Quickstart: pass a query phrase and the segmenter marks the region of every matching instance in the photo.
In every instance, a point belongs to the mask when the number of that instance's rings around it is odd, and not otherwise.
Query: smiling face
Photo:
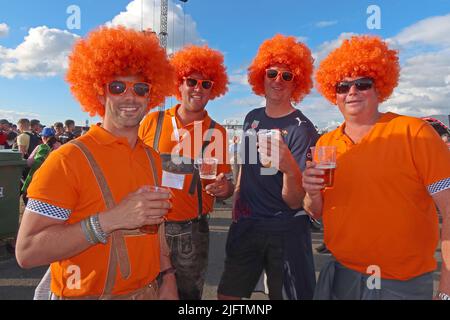
[[[120,95],[111,94],[107,88],[105,95],[100,97],[100,101],[105,105],[105,109],[104,124],[107,125],[111,124],[116,128],[120,129],[137,128],[147,112],[147,108],[150,97],[140,97],[133,93],[133,88],[127,87],[126,92]],[[145,82],[143,78],[139,76],[116,76],[113,80],[135,83],[140,82]]]
[[[367,90],[358,90],[355,85],[352,85],[348,93],[337,94],[337,104],[344,118],[351,117],[369,118],[372,117],[378,113],[378,95],[375,88],[375,85],[371,88]],[[362,79],[364,77],[347,77],[342,80],[345,81],[353,81],[358,79]]]
[[[275,64],[268,67],[267,69],[276,70],[279,72],[278,76],[274,78],[269,78],[266,73],[264,80],[264,83],[266,99],[269,100],[279,102],[286,102],[290,103],[294,89],[295,84],[295,80],[289,81],[285,81],[282,76],[282,72],[287,71],[291,71],[287,65],[281,64]]]
[[[210,99],[211,91],[212,88],[206,89],[198,82],[196,86],[192,87],[188,85],[188,81],[184,80],[179,88],[181,94],[182,100],[182,106],[187,110],[193,112],[199,112],[204,110],[206,106]],[[206,77],[200,73],[194,72],[186,77],[187,78],[198,80],[211,80]]]

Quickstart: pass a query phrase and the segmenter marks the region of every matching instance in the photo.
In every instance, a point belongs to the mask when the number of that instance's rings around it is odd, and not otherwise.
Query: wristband
[[[445,293],[439,292],[437,295],[440,300],[450,300],[450,296],[449,295]]]
[[[160,276],[163,277],[166,275],[170,274],[174,274],[176,273],[176,269],[173,267],[171,267],[167,269],[161,272],[160,271]]]
[[[95,237],[98,241],[98,243],[107,244],[108,242],[107,237],[108,237],[101,227],[99,220],[98,214],[97,214],[90,217],[89,220],[90,225],[95,235]]]

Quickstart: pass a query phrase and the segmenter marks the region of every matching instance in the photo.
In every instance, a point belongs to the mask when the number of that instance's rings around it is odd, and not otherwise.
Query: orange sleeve
[[[138,133],[139,138],[143,141],[146,145],[151,146],[153,145],[154,136],[156,128],[157,122],[157,118],[158,112],[154,112],[149,114],[144,118],[144,119],[140,125]]]
[[[434,129],[428,123],[423,123],[421,127],[418,130],[416,135],[411,138],[411,147],[413,154],[413,160],[420,176],[424,184],[424,186],[428,188],[431,194],[444,190],[450,186],[450,151]],[[446,180],[446,186],[444,185]]]
[[[58,150],[51,153],[34,176],[31,184],[28,190],[28,198],[66,210],[70,213],[75,209],[78,201],[79,189],[80,183],[79,176],[75,174],[75,167],[78,163],[82,165],[82,158],[78,159],[77,154],[73,153],[73,156],[68,157]]]

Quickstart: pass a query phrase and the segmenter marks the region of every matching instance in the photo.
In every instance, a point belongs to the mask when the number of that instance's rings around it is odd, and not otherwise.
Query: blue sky
[[[310,47],[318,62],[345,38],[352,34],[376,34],[388,40],[391,45],[400,51],[402,74],[400,84],[393,96],[383,105],[382,109],[416,116],[450,114],[450,0],[430,0],[426,2],[398,0],[382,1],[347,0],[343,1],[259,0],[232,0],[226,1],[190,0],[185,4],[174,0],[170,0],[169,11],[169,51],[177,50],[186,43],[205,43],[223,52],[232,84],[229,93],[224,97],[208,104],[208,112],[220,123],[227,119],[241,119],[252,109],[263,105],[263,99],[253,95],[246,81],[246,69],[263,41],[278,33],[296,36]],[[55,0],[11,2],[3,0],[0,16],[0,117],[15,121],[21,117],[37,117],[47,124],[73,117],[81,126],[89,117],[81,112],[77,103],[72,97],[64,80],[66,57],[76,36],[83,36],[94,28],[109,22],[140,28],[142,0],[89,1],[85,0]],[[297,106],[320,127],[333,126],[343,120],[335,108],[314,92]],[[144,26],[159,29],[159,0],[144,0]],[[69,30],[66,23],[69,16],[66,11],[70,5],[77,5],[81,11],[81,29]],[[366,13],[369,5],[377,5],[381,13],[381,29],[368,30],[367,21],[371,15]],[[175,99],[169,99],[168,105],[176,103]]]

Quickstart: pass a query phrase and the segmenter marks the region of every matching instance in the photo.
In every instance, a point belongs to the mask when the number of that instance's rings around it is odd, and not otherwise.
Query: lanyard
[[[176,122],[176,118],[174,117],[172,117],[172,122],[175,138],[177,142],[180,142],[180,135],[178,127]]]

